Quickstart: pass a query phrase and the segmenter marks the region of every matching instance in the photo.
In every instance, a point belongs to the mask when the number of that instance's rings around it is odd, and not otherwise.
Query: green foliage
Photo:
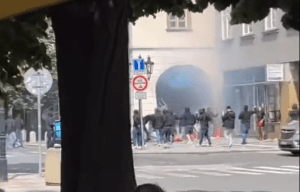
[[[132,15],[130,21],[134,23],[138,18],[145,16],[153,16],[155,19],[155,15],[159,12],[164,11],[180,17],[184,14],[184,10],[188,10],[192,12],[202,13],[209,5],[213,5],[217,11],[222,11],[231,6],[232,8],[231,16],[232,18],[231,23],[232,25],[244,23],[250,24],[248,23],[259,21],[264,19],[269,13],[270,8],[278,8],[284,11],[286,13],[282,18],[282,22],[284,27],[288,29],[291,28],[295,29],[299,31],[299,0],[193,0],[150,0],[132,0]]]

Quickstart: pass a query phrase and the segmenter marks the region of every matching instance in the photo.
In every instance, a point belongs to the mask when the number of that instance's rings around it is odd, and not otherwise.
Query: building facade
[[[299,73],[299,35],[297,31],[284,29],[280,21],[283,14],[282,10],[271,9],[269,15],[263,20],[259,22],[246,25],[246,24],[230,26],[230,7],[228,9],[218,14],[216,18],[216,51],[220,61],[219,65],[224,75],[223,88],[223,108],[230,104],[238,115],[243,109],[243,105],[247,105],[251,108],[254,106],[262,106],[266,113],[266,126],[269,133],[269,137],[277,137],[281,124],[287,122],[288,110],[293,104],[299,103],[299,76],[295,75]],[[252,131],[255,131],[256,127],[253,118]],[[292,74],[295,67],[298,71],[298,73]],[[237,127],[239,127],[239,121],[237,121]]]
[[[210,6],[203,14],[186,12],[184,16],[180,18],[168,14],[164,12],[158,13],[156,18],[148,17],[141,18],[137,21],[135,26],[129,25],[130,41],[129,50],[130,60],[136,58],[140,55],[146,60],[149,55],[154,63],[154,69],[149,83],[149,87],[147,91],[147,99],[143,101],[143,115],[153,114],[155,108],[160,106],[161,103],[165,103],[179,113],[184,110],[184,107],[190,107],[193,112],[203,106],[208,104],[209,99],[209,105],[217,105],[216,100],[211,98],[216,98],[220,89],[219,84],[222,79],[220,73],[215,50],[216,14],[214,7]],[[188,81],[193,82],[192,78],[188,79],[186,74],[190,74],[197,82],[202,81],[197,85],[193,85],[195,88],[180,87],[180,82]],[[138,109],[138,102],[134,97],[134,90],[131,90],[131,110]],[[171,96],[166,93],[174,91],[176,89],[186,93],[181,95],[182,99],[179,98],[179,93],[175,91]],[[186,100],[202,100],[202,103],[193,105]],[[179,76],[178,71],[186,71],[185,75]],[[206,96],[204,92],[210,92]],[[207,77],[200,79],[197,77]],[[203,85],[205,87],[199,88]],[[169,99],[173,97],[172,101]]]

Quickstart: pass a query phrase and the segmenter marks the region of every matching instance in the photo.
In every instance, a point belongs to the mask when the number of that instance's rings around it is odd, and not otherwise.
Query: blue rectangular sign
[[[61,122],[60,121],[56,121],[55,124],[55,136],[57,139],[61,139]]]
[[[133,59],[133,70],[136,72],[145,72],[145,63],[144,59]]]

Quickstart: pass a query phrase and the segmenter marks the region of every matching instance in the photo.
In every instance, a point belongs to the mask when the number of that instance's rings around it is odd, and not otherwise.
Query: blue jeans
[[[250,128],[250,124],[246,124],[242,123],[241,125],[242,137],[242,144],[246,144],[246,140],[248,136],[248,133]]]
[[[156,131],[157,143],[159,144],[163,144],[164,142],[164,131],[162,130],[158,130]]]
[[[142,144],[142,140],[141,131],[140,131],[135,128],[134,127],[133,134],[133,145],[135,146],[139,145],[137,146],[141,146]]]

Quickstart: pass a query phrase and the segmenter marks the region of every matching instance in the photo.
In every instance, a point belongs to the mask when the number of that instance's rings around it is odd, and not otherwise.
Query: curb
[[[259,150],[255,149],[250,149],[248,150],[236,150],[226,151],[222,150],[218,151],[207,151],[203,152],[199,151],[200,152],[193,152],[189,151],[185,152],[184,151],[180,152],[182,151],[174,152],[166,152],[168,151],[164,152],[133,152],[133,154],[204,154],[202,155],[207,154],[212,154],[219,153],[217,154],[224,153],[237,153],[248,152],[252,152],[269,151],[279,151],[279,149],[267,149],[261,150],[263,149]]]

